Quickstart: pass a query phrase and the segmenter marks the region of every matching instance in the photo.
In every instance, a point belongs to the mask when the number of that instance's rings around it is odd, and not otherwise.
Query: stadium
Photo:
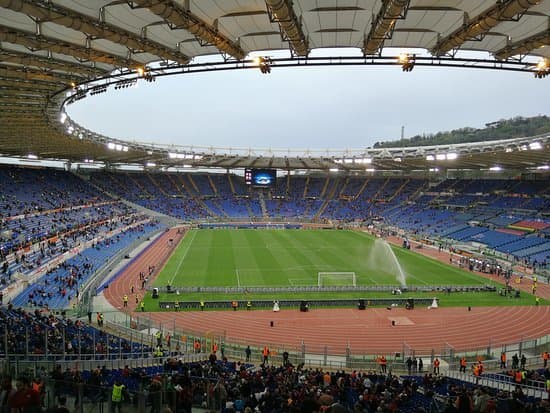
[[[134,0],[130,1],[0,0],[0,366],[3,376],[1,408],[16,411],[73,411],[230,412],[337,412],[550,411],[550,217],[550,123],[546,115],[516,118],[434,135],[399,139],[356,148],[279,148],[267,132],[284,126],[276,111],[260,146],[215,145],[203,140],[164,145],[156,135],[140,140],[100,133],[76,115],[80,107],[98,117],[103,102],[139,87],[154,89],[170,79],[232,78],[234,73],[255,73],[265,81],[282,73],[354,69],[374,72],[391,69],[407,77],[421,70],[479,71],[526,77],[547,91],[550,71],[550,0],[526,0],[441,2],[424,0],[373,0],[325,2],[301,0]],[[184,96],[217,121],[215,109],[198,96]],[[288,102],[297,97],[288,83]],[[472,108],[483,94],[475,90]]]

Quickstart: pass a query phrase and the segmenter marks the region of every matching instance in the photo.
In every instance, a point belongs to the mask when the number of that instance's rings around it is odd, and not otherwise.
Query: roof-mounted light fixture
[[[260,69],[261,73],[266,74],[272,73],[271,72],[271,67],[272,61],[270,58],[266,57],[258,56],[253,59],[255,63]]]
[[[535,68],[534,76],[541,79],[544,78],[550,74],[550,59],[544,58],[542,58],[538,63]]]
[[[416,55],[414,54],[409,54],[403,53],[398,56],[398,61],[401,65],[404,72],[411,72],[413,69],[415,65]]]

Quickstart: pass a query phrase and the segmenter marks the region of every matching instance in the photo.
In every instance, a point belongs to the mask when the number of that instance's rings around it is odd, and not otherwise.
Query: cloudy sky
[[[488,70],[417,67],[410,73],[403,73],[399,67],[364,66],[363,67],[274,68],[267,76],[255,69],[213,73],[188,74],[159,78],[155,83],[139,82],[137,87],[117,90],[111,89],[106,93],[86,98],[70,106],[68,112],[73,119],[89,129],[116,138],[169,144],[248,148],[337,149],[370,147],[377,141],[398,139],[404,125],[405,137],[464,127],[483,127],[485,123],[504,118],[550,114],[550,80],[536,79],[531,74]]]

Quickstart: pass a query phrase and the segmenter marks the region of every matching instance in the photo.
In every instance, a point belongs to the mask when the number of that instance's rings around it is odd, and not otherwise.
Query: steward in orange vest
[[[439,370],[440,362],[438,358],[435,358],[434,362],[433,360],[433,370],[434,374],[439,374]]]
[[[459,371],[464,373],[466,372],[466,368],[467,364],[465,356],[460,359],[460,369]]]
[[[504,352],[502,352],[500,358],[500,368],[506,368],[506,353]]]
[[[380,359],[380,366],[382,374],[387,372],[387,360],[385,356],[386,355],[382,355]]]

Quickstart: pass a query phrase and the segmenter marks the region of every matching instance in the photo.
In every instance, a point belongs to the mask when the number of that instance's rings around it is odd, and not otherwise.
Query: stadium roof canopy
[[[69,160],[75,162],[91,159],[109,164],[124,163],[233,168],[247,166],[292,169],[364,169],[366,165],[383,169],[404,169],[429,168],[451,160],[455,168],[484,169],[497,164],[509,168],[535,167],[548,162],[549,136],[462,146],[388,149],[382,150],[363,149],[330,153],[317,153],[313,151],[280,153],[254,148],[243,152],[226,148],[164,147],[118,141],[82,128],[66,117],[63,106],[92,95],[139,81],[153,81],[157,76],[198,71],[298,65],[361,64],[429,65],[479,67],[530,72],[542,78],[550,73],[550,0],[341,0],[337,1],[289,0],[0,0],[0,156],[24,156],[31,154],[41,158]],[[362,58],[325,60],[308,57],[312,49],[355,47],[362,52]],[[289,58],[252,60],[250,54],[273,50],[287,50]],[[392,48],[423,49],[430,53],[426,56],[406,55],[399,61],[391,53]],[[480,60],[459,58],[457,51],[488,51],[488,58]],[[195,57],[213,55],[213,65],[198,64]]]

